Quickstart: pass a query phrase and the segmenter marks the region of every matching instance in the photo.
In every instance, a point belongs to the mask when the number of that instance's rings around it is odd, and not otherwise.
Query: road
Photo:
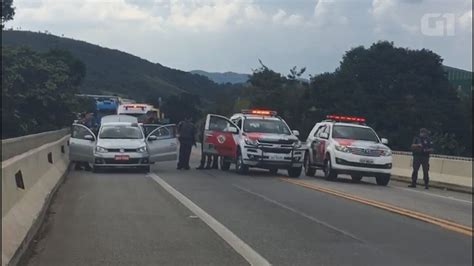
[[[356,184],[343,179],[337,182],[330,182],[318,177],[302,177],[288,180],[282,172],[275,176],[263,171],[253,171],[247,176],[238,175],[232,171],[208,170],[177,171],[173,162],[155,165],[150,174],[116,171],[97,174],[81,171],[71,172],[55,196],[47,218],[37,238],[22,261],[21,265],[249,265],[249,257],[260,256],[254,261],[276,265],[472,265],[472,195],[433,189],[426,191],[422,189],[409,190],[404,183],[391,182],[387,188],[374,185],[372,180]],[[471,235],[452,227],[410,217],[406,211],[414,211],[471,228]],[[344,195],[368,200],[404,210],[396,212],[348,198]],[[194,150],[192,163],[197,166],[198,156]],[[339,192],[335,194],[328,193],[325,189]],[[294,185],[294,180],[305,183]]]

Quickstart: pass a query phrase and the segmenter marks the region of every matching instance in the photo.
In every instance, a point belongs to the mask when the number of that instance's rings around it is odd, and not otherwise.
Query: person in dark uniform
[[[418,172],[421,165],[423,172],[423,177],[425,189],[429,189],[429,162],[430,154],[433,150],[432,146],[433,144],[431,139],[429,136],[429,132],[425,127],[420,130],[419,136],[416,136],[413,140],[412,146],[411,146],[413,153],[413,165],[412,182],[409,187],[415,188],[417,183],[418,176]]]
[[[179,136],[180,147],[179,151],[179,155],[177,169],[179,170],[183,169],[188,170],[190,169],[189,163],[192,147],[193,145],[196,146],[195,136],[196,134],[196,130],[194,126],[191,121],[191,118],[186,118],[185,120],[180,122],[177,128]]]

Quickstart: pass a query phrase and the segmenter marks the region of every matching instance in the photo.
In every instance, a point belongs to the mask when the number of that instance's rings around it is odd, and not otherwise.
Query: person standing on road
[[[420,130],[419,136],[416,136],[413,140],[412,146],[411,146],[413,153],[413,165],[412,182],[409,187],[415,188],[417,183],[418,176],[418,172],[421,165],[423,172],[423,177],[425,189],[429,189],[429,162],[430,154],[433,150],[432,146],[433,144],[431,139],[429,136],[429,132],[425,127]]]
[[[204,119],[199,125],[199,129],[197,138],[201,143],[201,159],[200,164],[196,169],[200,170],[205,169],[210,169],[211,159],[212,159],[210,155],[204,152],[204,146],[205,130],[205,126],[206,120]]]
[[[189,163],[192,147],[193,145],[196,146],[195,136],[196,132],[195,126],[191,123],[191,119],[189,117],[179,123],[177,128],[179,137],[178,137],[180,144],[179,155],[177,169],[179,170],[183,169],[188,170],[190,169]]]

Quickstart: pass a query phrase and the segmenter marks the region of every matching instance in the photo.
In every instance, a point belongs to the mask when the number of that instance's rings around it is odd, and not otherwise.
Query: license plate
[[[369,159],[360,159],[361,164],[362,163],[368,164],[372,164],[375,162],[373,160]]]
[[[120,161],[125,161],[129,160],[129,156],[127,155],[116,155],[115,158],[115,160]]]
[[[272,160],[284,160],[284,155],[274,154],[273,155],[269,155],[269,159]]]

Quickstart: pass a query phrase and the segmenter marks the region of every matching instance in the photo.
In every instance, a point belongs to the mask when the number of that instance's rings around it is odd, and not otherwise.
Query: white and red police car
[[[218,154],[221,158],[220,163],[221,169],[228,170],[231,164],[235,163],[237,172],[243,174],[247,173],[250,167],[269,169],[271,173],[276,173],[280,169],[286,169],[290,177],[298,177],[302,171],[304,147],[298,138],[299,132],[295,130],[291,130],[283,119],[278,116],[276,112],[265,110],[243,110],[241,113],[235,114],[229,119],[220,115],[209,114],[206,120],[203,145],[203,151],[212,154]]]
[[[377,184],[385,186],[389,183],[392,165],[392,153],[389,147],[386,146],[389,140],[382,138],[381,140],[373,129],[365,125],[365,119],[361,117],[334,115],[328,115],[326,120],[316,124],[310,133],[305,144],[306,148],[304,163],[305,173],[308,176],[314,176],[316,169],[322,169],[324,173],[325,178],[335,180],[338,174],[349,174],[354,181],[358,182],[365,176],[375,177]]]

